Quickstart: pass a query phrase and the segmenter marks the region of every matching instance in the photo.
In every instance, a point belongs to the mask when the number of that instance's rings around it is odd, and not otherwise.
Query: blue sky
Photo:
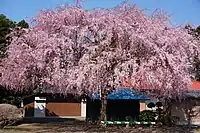
[[[200,25],[200,0],[130,0],[141,8],[145,8],[146,10],[150,12],[158,8],[168,12],[171,17],[173,24],[184,24],[189,23],[195,26],[196,25]],[[1,0],[0,3],[0,13],[4,14],[8,17],[16,21],[18,21],[24,19],[28,21],[33,17],[36,16],[41,9],[53,9],[57,6],[63,4],[70,3],[68,4],[73,4],[74,0]],[[84,0],[83,8],[87,9],[91,9],[97,7],[110,8],[115,6],[121,3],[123,1],[121,0]]]

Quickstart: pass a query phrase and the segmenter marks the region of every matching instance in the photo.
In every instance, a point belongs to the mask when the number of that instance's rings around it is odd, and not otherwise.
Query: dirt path
[[[3,130],[0,130],[0,133],[70,133],[74,132],[79,133],[86,133],[90,132],[95,133],[106,133],[104,132],[110,133],[108,132],[117,133],[189,133],[189,131],[185,128],[161,128],[163,129],[157,128],[153,128],[149,127],[144,128],[140,127],[131,127],[127,128],[123,127],[109,127],[105,128],[97,126],[76,125],[75,125],[64,123],[49,123],[43,124],[37,123],[33,124],[35,123],[31,124],[23,124],[16,126],[11,126],[7,127]],[[200,133],[196,131],[195,133]],[[190,132],[195,132],[193,131],[192,131]]]

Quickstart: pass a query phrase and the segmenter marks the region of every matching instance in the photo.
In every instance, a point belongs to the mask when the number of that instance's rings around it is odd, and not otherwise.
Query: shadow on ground
[[[22,125],[18,127],[9,127],[5,129],[4,129],[3,133],[42,133],[66,133],[73,132],[86,133],[95,132],[102,133],[106,132],[119,133],[194,133],[194,131],[189,131],[188,129],[182,128],[177,128],[179,127],[173,128],[164,128],[146,127],[131,127],[127,128],[123,127],[110,127],[104,128],[106,127],[93,126],[89,126],[87,127],[83,126],[83,127],[75,125],[67,125],[63,126],[53,125],[46,124],[48,125],[40,124],[42,125],[37,125],[31,124],[33,125]],[[12,131],[14,132],[11,132]]]
[[[72,124],[74,123],[79,124],[83,124],[87,123],[85,121],[72,118],[62,118],[57,117],[53,118],[25,118],[20,122],[23,123],[41,123],[39,124],[43,123],[42,124],[52,123],[56,124],[54,123],[59,123],[63,124],[61,123],[66,124],[64,123]]]
[[[195,128],[188,129],[188,127],[143,127],[139,126],[129,127],[128,128],[120,126],[114,126],[104,127],[96,125],[90,125],[83,121],[73,119],[57,118],[43,119],[45,118],[35,118],[33,119],[25,119],[20,123],[18,123],[18,125],[6,127],[4,130],[0,130],[0,133],[60,133],[77,132],[82,133],[95,132],[104,133],[102,132],[129,133],[195,133],[199,133],[195,131],[197,127]]]

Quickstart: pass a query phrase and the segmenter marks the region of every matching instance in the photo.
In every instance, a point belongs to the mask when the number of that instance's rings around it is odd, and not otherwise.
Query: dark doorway
[[[88,122],[89,120],[95,122],[93,121],[99,120],[100,112],[101,103],[100,100],[89,99],[87,100],[86,109],[86,118]]]
[[[110,100],[108,101],[108,105],[107,112],[108,120],[112,120],[116,121],[117,120],[121,121],[132,120],[138,120],[140,106],[139,108],[139,101],[135,100]]]
[[[108,100],[107,112],[107,116],[108,120],[115,121],[128,121],[133,120],[131,121],[138,120],[139,115],[140,111],[140,109],[139,100]],[[99,119],[100,115],[100,110],[101,104],[100,100],[88,100],[87,103],[87,119],[94,121]]]

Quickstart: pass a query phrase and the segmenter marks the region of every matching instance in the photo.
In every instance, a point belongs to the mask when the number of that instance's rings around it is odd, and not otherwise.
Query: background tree
[[[195,31],[199,34],[197,35],[200,35],[200,26],[198,26]]]
[[[199,51],[198,41],[194,40],[193,36],[188,34],[187,30],[183,27],[176,28],[171,26],[166,15],[159,11],[155,12],[149,17],[141,10],[134,5],[123,4],[119,6],[111,9],[94,9],[89,12],[77,6],[68,6],[60,8],[56,10],[49,10],[43,11],[33,20],[35,25],[27,30],[20,30],[12,32],[13,38],[8,50],[9,56],[1,62],[0,71],[1,73],[0,84],[7,86],[11,89],[16,90],[21,89],[28,90],[32,90],[36,88],[42,92],[82,94],[82,92],[89,93],[97,93],[100,89],[102,102],[101,113],[101,120],[106,120],[106,107],[107,95],[111,90],[121,88],[125,80],[130,80],[132,85],[139,90],[153,90],[157,92],[155,97],[163,97],[166,99],[181,97],[183,92],[191,87],[191,75],[190,71],[192,67],[193,59]],[[20,37],[15,35],[20,33]]]
[[[9,45],[9,40],[10,42],[8,35],[11,31],[14,28],[19,27],[24,28],[28,28],[29,26],[27,25],[29,24],[24,21],[26,20],[23,20],[18,23],[15,22],[7,18],[5,15],[1,14],[0,15],[0,59],[6,57],[7,53],[6,55],[7,46]]]
[[[5,56],[5,55],[7,44],[6,34],[7,36],[10,32],[10,28],[14,28],[15,27],[15,23],[7,18],[2,14],[0,14],[0,58],[6,57]]]
[[[195,80],[200,81],[200,62],[198,54],[194,59],[194,63],[193,64],[194,68],[193,72],[195,76],[195,78],[194,76]],[[195,28],[190,25],[186,25],[185,27],[188,31],[188,33],[192,35],[193,37],[194,35],[194,39],[200,40],[200,26],[199,26]]]
[[[17,25],[17,27],[25,28],[29,28],[29,27],[28,23],[24,20],[19,21],[16,25]]]
[[[17,23],[7,18],[5,15],[1,14],[0,15],[0,61],[7,56],[7,52],[8,46],[10,43],[12,39],[9,35],[12,31],[13,29],[18,30],[20,30],[22,28],[27,28],[29,27],[28,23],[25,22],[25,20],[23,20]],[[15,92],[8,89],[6,89],[2,86],[0,86],[0,103],[8,103],[13,104],[19,106],[20,101],[21,100],[17,99],[21,97],[19,92]]]

